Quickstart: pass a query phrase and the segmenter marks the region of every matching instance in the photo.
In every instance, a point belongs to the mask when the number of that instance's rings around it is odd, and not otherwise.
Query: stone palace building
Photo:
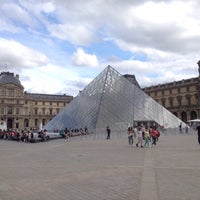
[[[0,77],[0,129],[40,129],[64,108],[68,104],[72,101],[73,97],[68,95],[39,94],[35,93],[29,93],[25,91],[19,79],[19,75],[14,75],[14,73],[6,72],[1,72]],[[200,61],[198,62],[199,70],[199,76],[184,80],[176,81],[168,83],[142,88],[143,91],[183,121],[186,122],[192,119],[200,118]],[[134,75],[126,74],[122,76],[125,77],[138,87],[140,87]]]
[[[62,95],[43,94],[29,93],[25,91],[23,86],[22,86],[18,75],[15,76],[14,73],[6,72],[2,72],[0,75],[0,129],[39,129],[48,122],[72,100],[74,96]]]
[[[164,84],[154,85],[156,86],[147,87],[143,88],[143,91],[171,112],[183,121],[186,122],[189,120],[193,119],[200,118],[200,61],[197,63],[199,68],[199,76],[188,79],[177,81],[172,82]]]

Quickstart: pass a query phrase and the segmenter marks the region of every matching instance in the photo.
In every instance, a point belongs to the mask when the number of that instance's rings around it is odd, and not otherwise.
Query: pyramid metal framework
[[[50,131],[55,129],[62,130],[68,128],[77,129],[87,127],[89,131],[95,133],[104,132],[107,125],[114,131],[126,131],[128,126],[133,126],[135,121],[153,121],[159,125],[168,128],[177,128],[180,124],[185,125],[182,121],[158,103],[129,81],[113,68],[111,66],[107,66],[104,70],[75,97],[69,104],[50,121],[43,127]]]

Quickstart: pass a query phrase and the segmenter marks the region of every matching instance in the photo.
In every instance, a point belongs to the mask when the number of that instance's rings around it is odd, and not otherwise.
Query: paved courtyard
[[[115,138],[110,140],[88,138],[87,140],[75,139],[65,143],[63,139],[52,140],[44,143],[36,143],[32,144],[10,141],[0,140],[0,200],[200,200],[200,146],[197,142],[197,135],[165,135],[160,137],[158,146],[150,148],[143,148],[129,147],[128,142],[126,137]]]

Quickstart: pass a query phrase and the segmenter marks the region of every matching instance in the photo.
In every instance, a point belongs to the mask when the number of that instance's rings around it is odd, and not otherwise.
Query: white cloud
[[[80,45],[86,45],[91,43],[94,39],[94,37],[91,31],[86,27],[80,24],[51,24],[53,25],[48,25],[48,30],[50,31],[51,35],[60,39],[68,41],[73,44]]]
[[[42,93],[55,94],[60,93],[60,94],[64,93],[71,94],[71,89],[68,84],[66,86],[66,81],[70,79],[71,80],[70,82],[80,79],[76,73],[70,70],[56,65],[49,64],[42,66],[36,70],[31,68],[27,69],[23,69],[22,74],[24,75],[21,79],[22,84],[25,86],[27,91],[37,93]],[[75,91],[73,91],[73,94],[75,94]],[[29,79],[26,78],[29,77]]]
[[[169,0],[171,1],[147,0],[112,0],[108,1],[104,0],[84,0],[86,1],[78,0],[74,1],[70,0],[43,0],[36,3],[35,0],[9,0],[11,1],[2,0],[0,11],[0,32],[1,36],[0,43],[0,64],[6,64],[22,70],[26,69],[35,68],[37,71],[27,71],[27,77],[33,75],[37,77],[37,84],[30,78],[32,86],[35,90],[53,92],[63,90],[63,80],[70,80],[65,88],[70,88],[71,92],[77,90],[86,83],[85,78],[92,79],[101,68],[110,65],[117,69],[121,74],[128,73],[135,74],[138,81],[144,85],[154,84],[196,76],[198,72],[196,63],[200,58],[200,51],[199,47],[200,39],[200,26],[199,1],[195,0]],[[38,82],[43,83],[46,73],[46,79],[45,86],[38,85]],[[44,44],[40,45],[41,41],[49,41]],[[73,66],[84,66],[84,68],[78,68]],[[68,63],[71,57],[72,63]],[[49,84],[52,90],[48,89]],[[52,82],[56,83],[51,86]]]
[[[14,24],[21,23],[27,25],[31,25],[35,24],[35,20],[31,17],[27,11],[28,10],[26,10],[20,6],[14,3],[10,2],[7,2],[2,4],[0,9],[1,13],[0,15],[3,18],[7,19],[7,22],[10,21],[10,23],[14,25]]]
[[[89,54],[85,53],[83,49],[82,48],[78,48],[76,52],[73,53],[72,62],[74,64],[80,66],[96,67],[100,66],[99,65],[99,63],[97,58],[96,55],[92,54]]]
[[[33,67],[39,67],[49,62],[49,61],[45,54],[34,50],[23,45],[18,42],[11,40],[1,39],[0,37],[0,53],[1,51],[0,57],[0,61],[2,64],[6,64],[11,67],[18,67],[22,68]]]

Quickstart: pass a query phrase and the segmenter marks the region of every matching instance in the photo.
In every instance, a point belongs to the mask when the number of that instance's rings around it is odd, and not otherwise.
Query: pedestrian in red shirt
[[[152,141],[152,146],[155,145],[156,147],[156,142],[158,135],[157,136],[157,131],[155,127],[154,126],[151,133],[153,142]]]

